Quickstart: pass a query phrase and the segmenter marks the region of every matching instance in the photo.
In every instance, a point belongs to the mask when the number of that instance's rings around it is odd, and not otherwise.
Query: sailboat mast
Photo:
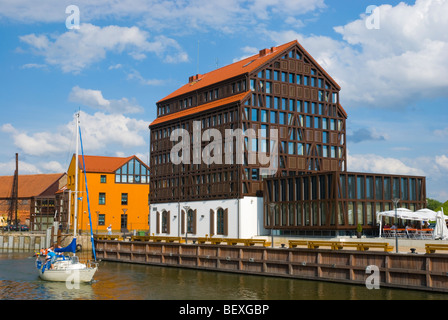
[[[78,215],[78,204],[79,176],[79,150],[78,152],[79,146],[79,115],[80,117],[79,111],[76,115],[76,143],[75,164],[75,185],[74,212],[74,238],[78,237],[77,236],[78,220],[77,221]]]

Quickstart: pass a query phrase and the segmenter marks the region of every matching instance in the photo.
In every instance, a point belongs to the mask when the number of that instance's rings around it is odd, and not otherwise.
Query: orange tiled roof
[[[293,41],[280,46],[272,48],[273,52],[269,49],[267,54],[262,57],[258,54],[220,68],[212,71],[203,75],[199,75],[199,79],[195,81],[186,84],[159,101],[159,102],[199,89],[245,73],[251,72],[282,52],[298,41]]]
[[[153,121],[150,125],[151,126],[165,122],[171,120],[184,117],[189,115],[194,114],[211,109],[216,107],[226,105],[235,102],[240,101],[248,95],[250,91],[242,93],[225,98],[214,101],[201,105],[192,108],[186,109],[170,114],[159,117]]]
[[[60,179],[63,175],[61,172],[56,174],[47,174],[25,175],[19,175],[18,182],[19,187],[18,190],[18,198],[30,198],[34,196],[39,196],[45,191],[54,183]],[[12,190],[13,182],[13,176],[0,176],[0,198],[10,198]]]
[[[139,158],[135,156],[125,157],[117,157],[95,156],[91,156],[85,155],[86,168],[86,172],[97,173],[112,173],[128,162],[133,158],[137,159],[144,164]],[[79,155],[79,169],[83,171],[83,162],[82,157],[83,156]]]
[[[282,45],[268,49],[262,50],[265,54],[261,55],[260,53],[242,60],[212,71],[203,75],[198,75],[197,79],[186,84],[159,101],[160,102],[209,86],[214,84],[255,70],[271,59],[281,54],[294,45],[298,45],[300,48],[317,67],[331,80],[338,89],[340,89],[339,85],[334,80],[314,59],[300,44],[297,40],[295,40]]]

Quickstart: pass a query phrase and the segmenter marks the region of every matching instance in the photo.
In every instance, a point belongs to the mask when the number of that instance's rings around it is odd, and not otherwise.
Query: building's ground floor
[[[188,236],[195,237],[216,236],[234,238],[248,238],[272,234],[283,235],[339,236],[352,235],[361,227],[365,235],[377,235],[379,230],[376,213],[394,209],[394,199],[399,199],[398,206],[415,211],[426,207],[426,190],[425,177],[343,172],[320,173],[264,179],[263,197],[254,197],[246,196],[240,199],[209,200],[184,202],[171,202],[152,204],[149,217],[150,234],[183,237]],[[390,224],[396,221],[382,221]]]
[[[194,237],[202,237],[209,236],[233,238],[249,238],[259,235],[266,235],[270,233],[263,226],[263,198],[259,197],[245,197],[241,199],[232,199],[203,201],[181,202],[162,203],[152,204],[150,214],[150,235],[154,234],[159,236]]]

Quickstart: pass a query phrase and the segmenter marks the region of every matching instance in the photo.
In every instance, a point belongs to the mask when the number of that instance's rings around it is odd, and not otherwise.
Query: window
[[[266,93],[270,93],[268,94],[272,93],[272,88],[271,90],[272,84],[271,82],[266,82]]]
[[[139,183],[144,184],[149,183],[149,171],[145,165],[136,159],[134,158],[115,172],[115,183]],[[162,163],[161,161],[158,163]]]
[[[250,81],[250,89],[251,91],[255,91],[255,81],[256,80],[252,79]]]
[[[270,114],[270,123],[276,123],[276,113],[275,111],[271,111]]]
[[[217,234],[221,235],[225,235],[225,227],[226,223],[225,218],[225,211],[221,208],[220,207],[217,211]]]
[[[272,104],[271,102],[272,100],[271,96],[266,96],[266,108],[271,108]]]
[[[293,142],[288,142],[288,154],[292,155],[295,154],[295,143]]]
[[[187,232],[190,233],[195,233],[194,226],[194,219],[195,215],[193,210],[191,209],[189,209],[187,215]]]
[[[127,224],[128,218],[127,214],[121,214],[121,222],[120,220],[121,225],[121,229],[127,229]]]
[[[104,226],[105,224],[105,214],[98,214],[98,226]]]
[[[106,183],[106,175],[101,175],[100,179],[100,183]]]
[[[271,71],[272,70],[268,69],[266,71],[266,79],[271,79]]]
[[[284,112],[280,112],[279,115],[279,124],[281,124],[285,125],[286,123],[285,113]]]
[[[101,205],[105,205],[106,203],[106,194],[104,193],[99,193],[99,203],[97,204]]]
[[[121,205],[128,205],[128,193],[122,193],[121,196]]]
[[[261,122],[268,122],[267,117],[267,111],[265,110],[261,110]]]
[[[169,213],[167,211],[163,211],[162,214],[162,233],[169,233]]]
[[[252,121],[258,121],[258,109],[253,108],[252,111]]]
[[[295,75],[291,73],[289,75],[289,82],[292,84],[296,83],[295,82],[295,78],[294,80],[295,76]]]

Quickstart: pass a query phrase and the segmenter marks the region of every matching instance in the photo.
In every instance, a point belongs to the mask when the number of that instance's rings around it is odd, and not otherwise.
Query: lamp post
[[[396,223],[395,235],[396,253],[398,253],[398,235],[397,237],[398,220],[397,207],[400,200],[399,198],[395,198],[391,201],[393,201],[395,209],[395,225]]]
[[[187,243],[188,237],[187,239],[188,231],[188,213],[190,209],[190,206],[183,206],[184,209],[186,213],[186,222],[185,237],[185,241],[186,245]]]
[[[269,204],[270,210],[270,222],[271,226],[273,226],[273,222],[275,207],[276,209],[277,204],[273,203],[271,203]],[[271,227],[270,231],[271,235],[271,246],[273,249],[274,245],[274,242],[273,231]]]

